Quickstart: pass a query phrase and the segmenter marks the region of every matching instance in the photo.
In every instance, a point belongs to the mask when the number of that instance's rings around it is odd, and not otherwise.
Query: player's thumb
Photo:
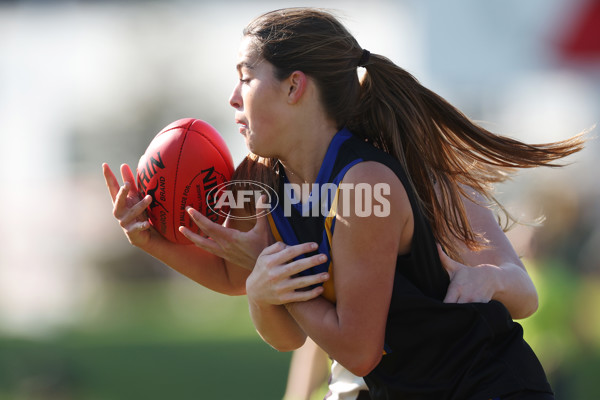
[[[451,279],[455,273],[458,269],[459,265],[456,261],[452,260],[443,250],[440,244],[438,242],[437,246],[438,254],[440,258],[442,265],[446,271],[447,271],[450,276]]]

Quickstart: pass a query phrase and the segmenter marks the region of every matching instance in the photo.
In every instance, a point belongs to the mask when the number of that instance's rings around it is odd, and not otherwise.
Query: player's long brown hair
[[[273,11],[258,17],[245,28],[244,35],[254,38],[258,55],[274,65],[277,77],[283,79],[296,70],[302,71],[316,81],[323,105],[340,128],[346,126],[355,134],[396,157],[406,170],[421,207],[431,224],[437,241],[454,257],[459,259],[452,237],[460,238],[470,249],[479,249],[484,242],[472,231],[460,195],[469,197],[462,185],[473,188],[495,203],[492,192],[492,184],[506,180],[516,169],[543,166],[558,166],[557,161],[582,149],[585,142],[581,134],[560,142],[532,145],[492,133],[474,123],[458,110],[438,95],[421,85],[412,75],[381,55],[371,54],[368,58],[355,39],[334,16],[324,10],[308,8],[294,8]],[[256,179],[275,187],[277,180],[276,168],[277,160],[260,158],[251,154],[236,170],[236,179]],[[358,77],[357,67],[361,57],[366,69],[361,82]]]

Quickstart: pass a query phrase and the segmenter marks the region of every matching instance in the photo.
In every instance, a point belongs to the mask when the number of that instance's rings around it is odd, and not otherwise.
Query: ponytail
[[[557,161],[582,149],[584,144],[583,134],[559,142],[531,145],[506,137],[496,135],[475,124],[441,97],[421,85],[413,76],[384,57],[362,49],[356,40],[334,16],[322,10],[310,8],[291,8],[269,12],[258,17],[245,28],[244,35],[254,39],[256,56],[273,64],[277,78],[282,79],[295,70],[303,71],[313,79],[318,87],[324,110],[340,128],[346,125],[355,134],[397,158],[405,169],[420,207],[430,222],[437,240],[453,258],[459,260],[455,237],[474,250],[481,249],[487,242],[474,233],[469,223],[461,197],[471,198],[465,188],[470,187],[504,210],[492,196],[492,185],[505,180],[519,168],[530,168],[545,165],[558,167]],[[235,175],[236,179],[254,179],[276,187],[279,178],[276,160],[249,156],[238,168]],[[359,83],[357,66],[366,68],[366,72]],[[507,224],[515,219],[506,213]]]
[[[559,142],[531,145],[507,137],[496,135],[473,123],[467,117],[441,97],[423,86],[410,74],[383,56],[371,54],[361,85],[359,108],[349,125],[351,131],[397,158],[405,169],[420,206],[432,225],[436,240],[446,249],[450,256],[459,259],[457,249],[451,238],[457,238],[474,250],[482,249],[486,242],[474,233],[469,222],[460,196],[471,198],[464,187],[471,187],[504,210],[492,195],[492,184],[504,181],[519,168],[530,168],[540,166],[558,166],[557,161],[582,149],[584,145],[583,133]],[[514,219],[506,213],[507,220]]]

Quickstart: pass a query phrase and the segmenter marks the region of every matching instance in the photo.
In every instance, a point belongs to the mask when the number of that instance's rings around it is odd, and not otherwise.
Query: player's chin
[[[246,138],[246,145],[249,151],[254,154],[261,157],[266,158],[275,158],[278,156],[274,152],[270,151],[270,149],[263,143],[256,139],[257,138],[250,133]]]
[[[250,152],[256,155],[263,157],[266,157],[260,153],[264,153],[261,150],[261,146],[254,139],[250,134],[246,134],[245,139],[246,146]]]

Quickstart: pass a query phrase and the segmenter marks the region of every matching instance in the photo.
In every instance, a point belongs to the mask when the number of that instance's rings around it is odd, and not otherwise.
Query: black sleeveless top
[[[529,390],[552,393],[542,367],[534,353],[524,340],[521,326],[512,320],[508,311],[500,302],[457,304],[442,303],[449,283],[449,276],[441,264],[430,224],[420,209],[405,172],[398,161],[386,153],[359,139],[344,129],[337,133],[330,144],[317,178],[317,184],[332,183],[339,184],[347,170],[358,162],[367,161],[380,162],[393,170],[404,186],[411,204],[414,222],[414,230],[410,254],[397,257],[392,297],[386,325],[384,354],[380,363],[365,377],[372,399],[467,400],[485,400],[521,390]],[[269,217],[271,228],[276,238],[291,245],[311,241],[319,243],[319,251],[329,255],[329,261],[306,272],[317,273],[329,270],[332,277],[326,284],[325,297],[334,302],[333,281],[335,277],[334,262],[330,257],[331,240],[335,227],[336,195],[318,199],[321,207],[329,213],[307,213],[307,204],[294,204],[286,210],[279,204]],[[278,193],[281,199],[286,197],[285,176]]]

